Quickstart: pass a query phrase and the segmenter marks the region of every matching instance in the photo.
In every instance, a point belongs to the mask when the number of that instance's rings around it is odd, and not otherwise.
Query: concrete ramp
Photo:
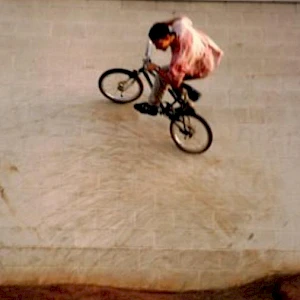
[[[32,0],[16,1],[0,0],[0,284],[84,283],[121,288],[180,291],[221,288],[246,283],[266,275],[299,271],[300,256],[299,221],[300,203],[299,199],[300,143],[299,128],[300,14],[299,5],[291,4],[175,2],[144,1],[94,1],[74,0],[40,1]],[[197,27],[208,33],[224,49],[225,57],[218,71],[210,78],[192,84],[204,94],[195,109],[211,124],[214,135],[213,145],[205,154],[198,156],[187,155],[176,148],[170,137],[168,119],[139,115],[131,105],[114,105],[99,93],[97,82],[100,74],[109,68],[120,67],[132,69],[140,67],[146,44],[148,29],[155,21],[167,19],[179,14],[187,14]],[[153,60],[163,64],[169,61],[169,53],[154,53]],[[149,93],[147,86],[140,101],[145,101]]]

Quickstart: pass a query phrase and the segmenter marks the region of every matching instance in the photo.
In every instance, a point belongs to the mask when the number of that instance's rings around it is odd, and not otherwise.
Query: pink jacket
[[[173,31],[177,34],[176,41],[173,45],[171,50],[172,52],[172,56],[169,71],[166,75],[168,81],[175,87],[179,87],[186,75],[196,78],[203,78],[209,75],[219,64],[224,53],[216,43],[208,36],[204,33],[193,28],[192,22],[188,17],[183,17],[173,23],[172,27]]]

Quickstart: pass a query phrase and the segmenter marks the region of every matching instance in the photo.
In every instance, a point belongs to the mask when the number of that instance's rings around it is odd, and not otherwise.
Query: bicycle
[[[161,101],[158,113],[164,115],[170,119],[170,127],[169,127],[171,138],[179,149],[185,152],[193,154],[199,154],[203,153],[209,149],[213,140],[213,133],[208,123],[203,117],[196,113],[195,109],[190,106],[188,101],[196,101],[200,98],[200,93],[192,87],[184,82],[182,85],[183,89],[183,93],[180,96],[174,89],[170,88],[168,90],[174,100],[172,103],[165,101]],[[136,100],[142,95],[144,88],[140,75],[143,74],[151,89],[153,85],[150,75],[154,77],[156,72],[152,71],[148,71],[146,67],[149,62],[151,62],[151,41],[149,41],[146,48],[145,55],[143,59],[143,66],[137,70],[131,70],[120,68],[115,68],[107,70],[99,77],[98,84],[100,91],[105,97],[114,102],[120,104],[130,103]],[[195,137],[196,133],[200,133],[201,130],[205,137],[202,143],[196,144],[196,148],[191,148],[183,143],[187,141],[191,142]],[[107,83],[111,77],[113,80],[113,91],[109,91]],[[133,91],[133,94],[126,97],[124,93]],[[196,124],[200,125],[200,129],[196,129]],[[182,136],[184,141],[180,141]],[[117,79],[119,75],[121,78]]]

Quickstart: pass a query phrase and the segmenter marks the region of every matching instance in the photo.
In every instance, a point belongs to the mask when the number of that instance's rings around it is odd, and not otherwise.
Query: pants
[[[157,106],[159,105],[161,101],[168,84],[157,74],[156,73],[154,83],[148,100],[149,104]],[[170,68],[169,67],[168,65],[160,67],[162,70],[166,71]]]
[[[165,91],[168,85],[158,74],[156,74],[153,86],[148,100],[149,104],[157,106],[159,106],[160,103],[163,97]],[[161,69],[165,71],[168,71],[169,67],[168,65],[166,65],[161,67]],[[184,79],[186,80],[197,79],[187,75]]]

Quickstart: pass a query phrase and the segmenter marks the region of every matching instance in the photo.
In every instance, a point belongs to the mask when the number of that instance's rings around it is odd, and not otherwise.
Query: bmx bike
[[[180,94],[172,88],[168,88],[168,92],[170,93],[174,100],[173,102],[161,101],[158,113],[167,117],[170,119],[170,127],[169,127],[171,138],[179,149],[185,152],[193,154],[199,154],[203,153],[209,149],[213,140],[212,130],[207,122],[203,117],[196,113],[195,109],[189,104],[189,101],[196,101],[200,98],[200,93],[185,82],[182,85],[182,93]],[[151,41],[149,41],[146,48],[145,56],[143,60],[143,66],[137,70],[131,70],[120,68],[115,68],[107,70],[99,77],[98,84],[100,91],[105,97],[114,102],[120,104],[130,103],[136,100],[142,95],[144,88],[140,75],[143,74],[151,89],[153,85],[152,79],[155,75],[155,71],[148,71],[146,67],[151,60]]]

